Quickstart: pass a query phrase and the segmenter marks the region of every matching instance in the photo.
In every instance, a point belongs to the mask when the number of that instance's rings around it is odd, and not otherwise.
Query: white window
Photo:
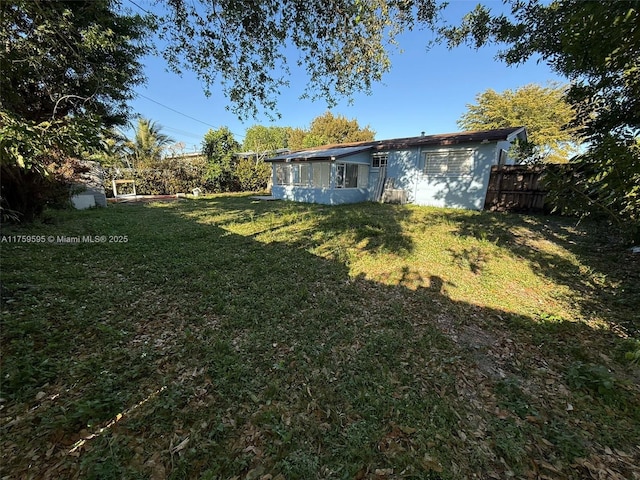
[[[294,184],[300,186],[308,186],[310,182],[310,164],[295,164],[297,165],[292,165],[292,169],[294,173]]]
[[[387,165],[388,159],[388,153],[375,153],[372,156],[371,168],[377,168],[384,167]]]
[[[310,170],[311,168],[309,164],[276,164],[276,183],[279,185],[285,185],[308,186],[309,184]]]
[[[458,149],[452,150],[429,151],[423,152],[424,160],[424,174],[430,176],[466,176],[472,174],[473,164],[473,150],[469,149]]]
[[[313,187],[318,188],[328,188],[330,184],[330,180],[331,164],[326,162],[320,162],[311,164],[312,172],[312,183]]]
[[[358,173],[357,165],[353,164],[336,164],[335,188],[353,188],[357,187],[357,171]]]
[[[276,164],[276,183],[279,185],[286,185],[291,184],[291,172],[290,165],[284,164]]]
[[[358,188],[366,188],[368,187],[369,175],[369,166],[367,165],[359,165],[358,168],[358,182],[357,184]]]

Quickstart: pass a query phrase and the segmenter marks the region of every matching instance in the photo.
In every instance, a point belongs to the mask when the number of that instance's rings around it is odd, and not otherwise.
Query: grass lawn
[[[334,207],[280,202],[259,202],[232,194],[156,204],[115,205],[99,210],[50,212],[43,221],[25,227],[3,227],[1,248],[2,346],[0,409],[1,478],[178,479],[428,479],[505,478],[640,479],[640,367],[625,355],[637,349],[640,336],[640,258],[611,240],[605,226],[566,219],[373,204]],[[45,241],[28,244],[22,236]]]

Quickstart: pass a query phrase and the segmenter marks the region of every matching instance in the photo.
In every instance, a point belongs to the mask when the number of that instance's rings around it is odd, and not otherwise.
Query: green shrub
[[[258,191],[266,189],[271,175],[271,167],[263,161],[257,162],[250,159],[243,159],[232,166],[232,170],[211,176],[211,167],[204,159],[188,160],[165,159],[156,163],[153,168],[137,169],[112,168],[106,172],[104,185],[108,196],[113,196],[112,180],[131,179],[135,181],[136,193],[142,195],[171,195],[179,193],[191,193],[196,187],[207,193],[218,193],[232,191]],[[132,187],[126,184],[118,185],[118,193],[133,193]]]
[[[212,185],[206,180],[206,166],[205,162],[179,160],[165,160],[157,164],[156,168],[139,170],[127,169],[110,169],[105,176],[105,189],[108,195],[112,196],[112,180],[131,179],[135,180],[136,193],[142,195],[168,195],[180,193],[191,193],[196,187],[209,192],[213,191]],[[131,187],[124,185],[118,187],[118,193],[132,193]]]
[[[252,192],[264,190],[266,189],[271,175],[271,166],[263,161],[258,161],[248,158],[240,160],[236,165],[235,172],[241,191],[252,191]]]

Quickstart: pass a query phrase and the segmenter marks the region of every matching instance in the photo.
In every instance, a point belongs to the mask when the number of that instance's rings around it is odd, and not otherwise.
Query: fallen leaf
[[[403,432],[408,435],[410,435],[416,432],[418,430],[416,429],[411,427],[403,426],[399,426],[399,429]]]
[[[263,475],[265,470],[263,466],[258,466],[248,472],[245,478],[245,480],[255,480],[262,476]]]
[[[495,411],[495,415],[500,419],[503,420],[508,418],[509,416],[509,412],[504,410],[499,409],[501,408],[496,407]]]
[[[377,469],[375,470],[375,474],[379,476],[387,476],[393,474],[393,470],[392,468],[388,468],[386,469]]]
[[[151,470],[150,480],[166,480],[166,470],[163,464],[160,453],[156,452],[146,463],[145,461],[145,466]]]
[[[173,454],[179,452],[184,449],[188,444],[191,436],[187,436],[184,440],[180,442],[177,446],[170,448],[170,452]]]
[[[541,460],[542,461],[538,461],[539,465],[543,468],[552,472],[560,474],[561,473],[559,470],[549,463],[545,461]]]
[[[434,471],[438,473],[443,471],[443,467],[437,459],[427,454],[425,454],[421,462],[424,469],[428,471]]]

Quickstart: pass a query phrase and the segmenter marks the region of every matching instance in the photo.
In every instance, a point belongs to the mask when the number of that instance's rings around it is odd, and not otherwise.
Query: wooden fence
[[[539,166],[515,165],[505,165],[503,166],[492,166],[491,173],[484,209],[494,211],[506,211],[540,213],[544,211],[546,192],[540,179],[545,169]]]

